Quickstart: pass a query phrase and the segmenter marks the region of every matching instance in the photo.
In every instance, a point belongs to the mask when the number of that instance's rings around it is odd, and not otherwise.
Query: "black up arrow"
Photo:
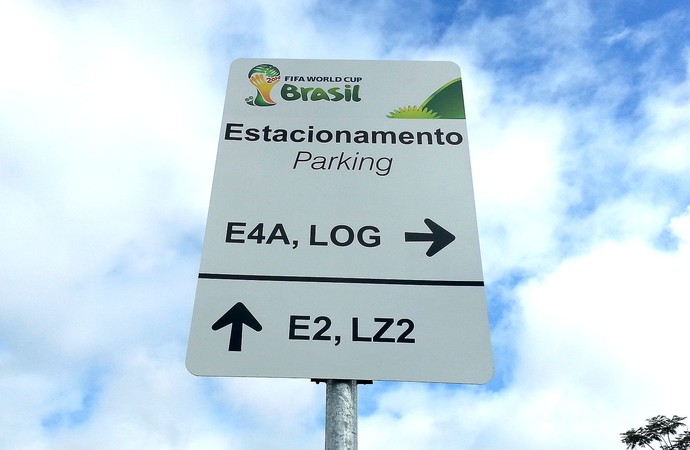
[[[248,326],[256,331],[262,331],[262,326],[246,307],[242,302],[238,302],[214,323],[211,328],[216,331],[228,325],[232,325],[228,351],[241,351],[242,343],[243,324]]]
[[[431,233],[411,232],[405,232],[405,242],[414,242],[431,241],[432,243],[425,254],[429,257],[433,256],[448,245],[455,240],[455,236],[428,218],[424,220]]]

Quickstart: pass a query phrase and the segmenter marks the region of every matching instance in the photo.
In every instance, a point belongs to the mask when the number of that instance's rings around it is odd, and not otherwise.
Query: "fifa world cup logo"
[[[271,91],[276,84],[280,81],[280,72],[278,68],[269,64],[260,64],[251,69],[248,75],[249,82],[257,88],[256,98],[250,97],[246,99],[246,102],[251,105],[260,106],[272,106],[277,103],[271,98]]]

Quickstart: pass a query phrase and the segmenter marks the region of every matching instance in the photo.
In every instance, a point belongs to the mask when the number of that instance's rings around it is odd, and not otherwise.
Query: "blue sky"
[[[361,449],[622,449],[618,434],[657,414],[688,416],[690,370],[682,359],[687,352],[690,249],[690,10],[687,2],[466,1],[462,2],[342,1],[248,2],[204,0],[167,2],[7,0],[0,7],[0,240],[0,448],[71,449],[218,449],[323,448],[324,387],[305,380],[197,378],[186,372],[184,361],[229,62],[239,57],[452,60],[462,67],[483,264],[487,286],[496,375],[487,386],[467,386],[382,382],[360,387],[359,445]]]

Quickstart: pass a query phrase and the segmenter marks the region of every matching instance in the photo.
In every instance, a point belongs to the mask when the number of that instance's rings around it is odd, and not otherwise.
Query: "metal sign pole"
[[[326,381],[326,403],[325,438],[325,450],[357,450],[357,380],[335,380],[331,379]]]

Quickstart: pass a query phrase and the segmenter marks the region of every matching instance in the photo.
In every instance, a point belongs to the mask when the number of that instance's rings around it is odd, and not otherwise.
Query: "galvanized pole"
[[[331,380],[326,380],[326,413],[325,436],[325,450],[357,450],[357,386],[358,382],[355,380]]]

